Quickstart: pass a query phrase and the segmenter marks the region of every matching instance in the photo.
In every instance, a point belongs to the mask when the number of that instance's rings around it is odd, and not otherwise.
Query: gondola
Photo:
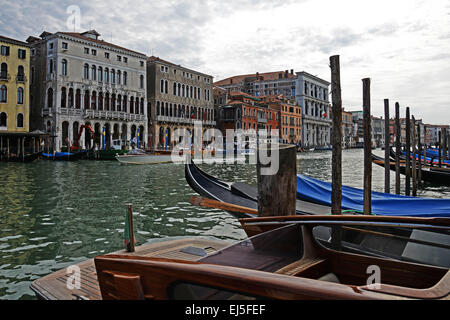
[[[427,157],[421,156],[422,163],[425,163],[433,167],[433,166],[437,166],[439,163],[439,161],[437,157],[429,157],[427,152]],[[445,167],[450,167],[450,160],[445,160],[441,159],[441,164]],[[396,158],[396,152],[391,147],[390,152],[390,157],[395,160]],[[399,157],[402,161],[406,161],[406,153],[402,152]],[[418,162],[419,158],[417,155],[416,159]],[[411,158],[412,160],[412,155]]]
[[[436,168],[428,166],[422,166],[421,169],[422,180],[435,184],[446,185],[450,185],[450,170],[445,168]],[[372,162],[378,165],[383,167],[385,166],[385,162],[384,158],[372,154]],[[405,175],[405,169],[406,167],[404,163],[400,163],[400,173]],[[390,170],[396,171],[395,162],[390,161]]]
[[[57,152],[53,154],[43,153],[42,154],[42,158],[46,160],[61,161],[74,161],[78,160],[82,157],[84,153],[82,152],[73,153],[61,152]]]
[[[253,209],[257,209],[257,189],[242,183],[226,183],[201,171],[195,164],[186,164],[185,169],[185,173],[186,179],[191,187],[200,194],[208,198]],[[434,217],[450,217],[450,199],[433,199],[410,197],[405,196],[388,194],[377,192],[372,192],[372,215]],[[326,182],[301,175],[297,175],[297,206],[296,214],[305,215],[316,214],[329,214],[331,211],[331,183]],[[346,186],[342,186],[342,209],[348,211],[352,211],[356,213],[361,213],[363,209],[363,190]],[[255,215],[236,213],[231,213],[237,217],[254,217]]]
[[[258,205],[257,196],[257,188],[239,182],[229,183],[222,181],[204,172],[193,163],[187,163],[185,166],[185,176],[187,181],[191,188],[201,195],[205,197],[219,201],[228,203],[253,209],[257,209]],[[331,210],[329,206],[325,206],[299,200],[297,200],[296,207],[296,214],[301,215],[311,215],[330,214]],[[256,215],[248,213],[229,212],[237,218],[255,217]]]

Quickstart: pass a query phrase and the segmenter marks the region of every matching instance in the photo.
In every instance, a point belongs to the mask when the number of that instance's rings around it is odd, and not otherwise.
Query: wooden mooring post
[[[412,116],[412,157],[413,155],[412,162],[412,194],[415,198],[417,195],[417,165],[416,156],[417,152],[416,145],[416,123],[415,118],[416,117]]]
[[[370,78],[366,78],[362,80],[363,82],[363,112],[364,134],[364,207],[364,215],[370,215],[372,210],[371,209],[371,202],[372,180],[372,164],[371,157],[372,149],[371,126],[371,109],[370,86],[371,83]]]
[[[422,149],[421,134],[421,130],[420,123],[417,128],[417,129],[418,153],[419,157],[418,158],[418,187],[419,189],[422,185]]]
[[[342,102],[341,93],[340,70],[340,64],[339,55],[330,57],[331,73],[332,112],[332,121],[333,121],[331,138],[332,146],[332,194],[331,199],[332,203],[331,212],[334,215],[338,215],[342,214],[342,138]]]
[[[410,113],[410,109],[408,106],[406,109],[406,158],[405,177],[406,175],[405,182],[405,195],[410,197],[411,193],[411,132]]]
[[[401,137],[400,116],[400,107],[398,101],[395,105],[395,116],[396,142],[395,140],[396,147],[396,151],[395,166],[396,170],[395,189],[395,193],[400,196],[400,182],[401,184],[400,175],[400,165],[401,143]]]
[[[258,189],[258,212],[260,217],[275,216],[281,216],[294,215],[296,211],[297,180],[296,159],[296,149],[294,145],[287,145],[281,144],[276,147],[272,144],[269,148],[267,145],[260,145],[259,150],[263,155],[264,151],[270,160],[270,163],[262,163],[261,157],[257,157]],[[274,170],[276,167],[276,161],[278,161],[278,170]],[[276,154],[276,153],[278,153],[278,160]]]
[[[135,252],[135,243],[133,217],[133,205],[131,204],[127,204],[128,207],[127,222],[124,227],[129,229],[124,231],[124,232],[128,232],[129,240],[129,241],[126,246],[127,253],[128,252]]]
[[[447,137],[446,129],[442,128],[444,129],[443,136],[443,161],[448,160],[447,154],[448,150],[447,148],[448,144]]]
[[[385,99],[384,101],[384,105],[385,127],[385,193],[390,193],[390,133],[389,126],[390,128],[389,109],[389,99]]]
[[[438,134],[438,155],[439,163],[439,167],[442,167],[442,129],[441,129]]]

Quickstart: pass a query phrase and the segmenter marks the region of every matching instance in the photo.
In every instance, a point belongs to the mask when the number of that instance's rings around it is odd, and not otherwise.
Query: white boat
[[[131,151],[127,154],[121,155],[116,155],[116,159],[122,164],[151,164],[174,163],[182,163],[185,159],[181,157],[176,157],[172,158],[172,153],[170,152],[164,151],[152,153],[145,153],[144,151],[135,149]]]

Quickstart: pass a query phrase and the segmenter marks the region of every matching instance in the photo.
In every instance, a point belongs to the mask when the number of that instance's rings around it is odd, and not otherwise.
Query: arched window
[[[182,88],[182,95],[180,96],[185,97],[185,86],[183,83]]]
[[[50,74],[54,72],[54,64],[53,59],[50,59],[49,64],[49,72]]]
[[[110,69],[106,68],[104,70],[104,79],[105,83],[109,83],[109,70]]]
[[[140,75],[140,88],[143,89],[144,87],[144,76],[142,75]],[[167,88],[166,89],[167,91]]]
[[[17,90],[17,104],[22,104],[20,105],[24,104],[24,89],[20,87]]]
[[[96,80],[97,78],[97,69],[95,65],[92,65],[91,68],[91,76],[92,80]]]
[[[181,84],[178,83],[178,87],[177,94],[179,97],[181,94]]]
[[[193,98],[193,88],[191,85],[190,90],[190,98]]]
[[[134,97],[130,97],[130,104],[129,113],[133,114],[134,112]]]
[[[98,110],[103,110],[103,93],[101,92],[99,92],[98,97]]]
[[[97,98],[96,91],[93,91],[91,97],[91,109],[96,110],[97,106]]]
[[[3,63],[1,64],[0,79],[7,79],[8,77],[8,65],[5,63]]]
[[[105,94],[105,110],[109,111],[110,109],[110,96],[108,92],[106,93]]]
[[[81,107],[81,90],[79,89],[76,90],[75,101],[75,107],[76,109],[80,109]]]
[[[165,80],[165,92],[164,90],[165,94],[168,94],[168,82],[169,81]]]
[[[89,94],[90,94],[89,90],[86,90],[84,94],[84,109],[86,110],[90,109],[90,98]]]
[[[121,82],[121,72],[119,69],[117,72],[117,82],[120,86]]]
[[[7,114],[5,112],[1,112],[3,113],[0,113],[0,127],[7,127]]]
[[[23,128],[24,126],[24,117],[22,113],[19,113],[17,116],[17,128]]]
[[[177,84],[175,81],[173,84],[173,93],[171,94],[176,95],[177,88]]]
[[[159,116],[160,114],[160,103],[161,102],[157,101],[156,110],[156,115]]]
[[[141,98],[140,103],[140,114],[144,114],[144,98]]]
[[[47,108],[53,108],[53,89],[51,88],[49,88],[47,92]]]
[[[123,102],[122,106],[123,112],[125,112],[126,114],[127,110],[127,101],[128,99],[126,95],[124,95],[123,98]],[[124,71],[124,75],[125,77],[125,73]]]
[[[19,67],[18,65],[18,70],[17,79],[18,81],[23,82],[25,81],[25,76],[24,67],[20,65]]]
[[[164,93],[164,85],[165,83],[163,79],[161,79],[160,84],[160,92],[163,93]]]
[[[103,82],[103,71],[102,67],[98,67],[98,80],[99,82]]]
[[[112,111],[116,111],[116,96],[117,95],[113,94],[111,96],[111,109]]]
[[[62,69],[61,68],[62,75],[67,76],[67,60],[65,59],[63,59],[61,63]]]
[[[66,88],[64,87],[62,87],[61,92],[61,108],[66,108]]]
[[[117,98],[117,111],[121,111],[122,100],[122,96],[119,94]]]
[[[84,66],[84,71],[83,73],[84,79],[89,79],[89,66],[90,65],[86,64]]]
[[[71,88],[69,89],[68,100],[68,106],[69,108],[73,108],[74,106],[74,99],[73,101],[74,95],[73,88]]]
[[[114,69],[111,69],[111,83],[114,84],[115,84],[116,80],[115,82],[116,78],[116,74]]]
[[[2,103],[6,103],[7,101],[7,87],[4,85],[2,85],[0,89],[0,102]]]
[[[123,84],[126,85],[127,85],[127,72],[123,72]]]
[[[136,97],[135,104],[135,108],[134,112],[135,114],[139,114],[139,99],[140,98]]]

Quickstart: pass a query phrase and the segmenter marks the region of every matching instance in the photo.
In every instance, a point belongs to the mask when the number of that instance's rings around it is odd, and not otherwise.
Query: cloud
[[[305,71],[330,80],[329,57],[336,54],[341,55],[341,71],[344,105],[348,109],[361,108],[361,78],[371,77],[373,86],[373,114],[382,115],[384,97],[410,105],[412,110],[429,122],[450,123],[450,110],[447,106],[450,89],[449,69],[450,63],[450,21],[448,17],[450,6],[447,0],[424,1],[420,0],[380,0],[376,2],[353,0],[334,1],[328,0],[236,0],[224,1],[202,0],[191,1],[185,0],[147,1],[143,0],[103,1],[82,0],[78,1],[40,1],[24,0],[19,2],[3,1],[0,17],[0,34],[22,40],[31,35],[38,36],[44,29],[50,32],[67,31],[67,8],[71,5],[79,5],[81,12],[81,30],[96,29],[105,40],[149,55],[153,54],[169,61],[212,75],[218,80],[232,75],[283,70]]]

